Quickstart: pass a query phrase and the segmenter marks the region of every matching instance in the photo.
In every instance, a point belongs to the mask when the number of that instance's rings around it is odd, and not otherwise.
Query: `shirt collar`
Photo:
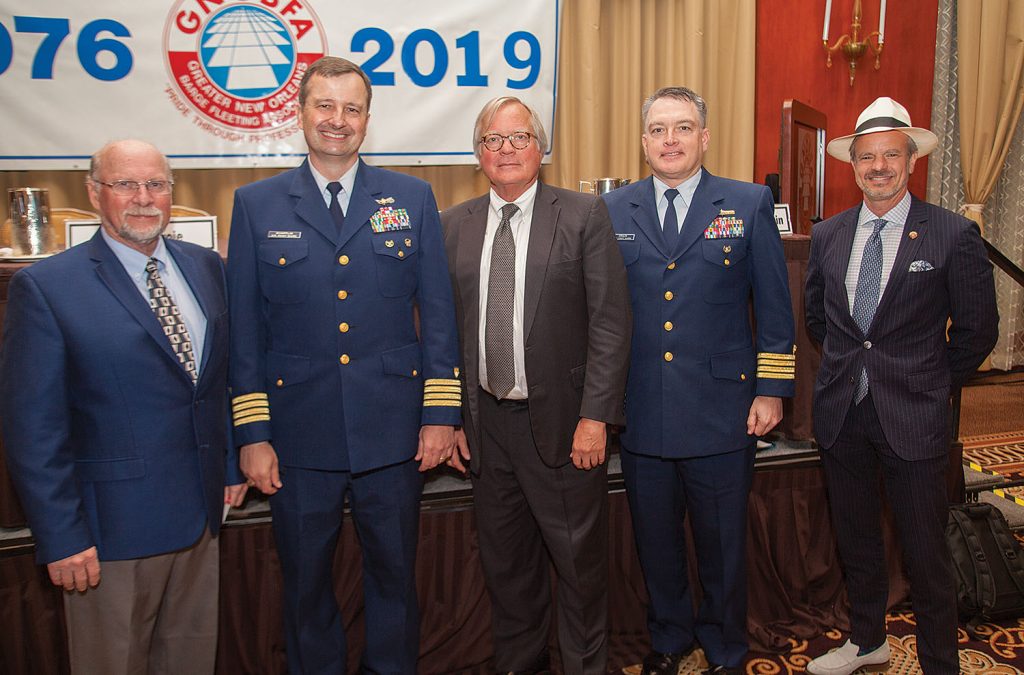
[[[116,240],[101,226],[101,235],[131,277],[135,278],[146,274],[145,267],[151,257],[158,260],[158,269],[165,269],[169,253],[165,244],[163,236],[158,237],[157,245],[152,255],[148,256]]]
[[[683,201],[683,204],[688,208],[701,179],[703,169],[699,169],[694,175],[684,181],[676,187]],[[667,190],[669,186],[656,176],[652,176],[654,182],[655,198],[655,204],[659,203]]]
[[[346,195],[352,195],[356,174],[360,163],[358,159],[349,170],[341,176],[339,180]],[[328,184],[333,181],[328,179],[318,172],[311,162],[307,162],[308,166],[313,177],[321,193],[326,199],[330,199],[331,196],[327,189]]]
[[[490,208],[500,217],[502,207],[508,203],[513,203],[518,207],[521,214],[532,213],[532,208],[538,188],[539,181],[535,180],[532,185],[528,188],[517,198],[512,202],[507,202],[496,194],[492,187],[490,191]]]
[[[881,216],[877,216],[864,204],[860,210],[858,220],[858,226],[866,225],[880,219],[901,226],[905,225],[910,210],[911,198],[909,191],[904,194],[902,199],[887,212]]]

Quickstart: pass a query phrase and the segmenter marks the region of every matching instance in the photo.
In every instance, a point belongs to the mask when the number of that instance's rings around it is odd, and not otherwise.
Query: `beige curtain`
[[[964,182],[966,215],[983,225],[983,209],[1001,173],[1024,103],[1024,0],[965,0],[957,4],[958,91],[961,147],[961,166]]]
[[[756,0],[569,0],[563,4],[558,81],[558,94],[552,162],[543,169],[542,178],[552,184],[576,190],[580,179],[610,176],[638,179],[648,175],[641,151],[639,114],[642,100],[656,88],[669,85],[687,85],[706,98],[709,108],[710,148],[705,165],[716,174],[746,180],[752,179],[754,150],[754,81]],[[225,251],[234,188],[277,173],[280,169],[213,169],[175,171],[175,203],[201,208],[220,217],[221,252]],[[51,206],[90,208],[83,184],[85,171],[39,172],[0,172],[0,187],[48,187]],[[474,166],[394,167],[432,182],[441,209],[487,191],[487,180]]]

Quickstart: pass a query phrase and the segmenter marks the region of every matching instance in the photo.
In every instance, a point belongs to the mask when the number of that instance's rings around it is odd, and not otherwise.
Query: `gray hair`
[[[907,140],[907,145],[908,157],[917,154],[919,150],[917,143],[912,137],[906,134],[902,134]],[[857,139],[861,136],[857,135],[851,141],[849,149],[851,162],[856,162],[855,148]]]
[[[120,140],[110,141],[103,146],[91,156],[86,182],[99,182],[99,175],[101,171],[105,155],[108,151],[121,144],[133,144],[147,146],[159,153],[163,161],[167,179],[173,182],[173,174],[167,157],[155,146],[148,142],[136,139],[122,139]]]
[[[472,141],[475,155],[479,161],[482,151],[482,145],[479,141],[499,110],[508,105],[517,104],[522,106],[529,113],[532,133],[542,154],[548,149],[548,138],[541,119],[537,112],[519,98],[512,96],[503,96],[492,99],[486,103],[480,112],[474,125]]]
[[[697,110],[701,128],[707,128],[707,106],[705,100],[697,93],[686,87],[665,87],[657,90],[646,99],[642,106],[642,128],[646,131],[649,112],[653,104],[661,98],[670,98],[693,103]]]

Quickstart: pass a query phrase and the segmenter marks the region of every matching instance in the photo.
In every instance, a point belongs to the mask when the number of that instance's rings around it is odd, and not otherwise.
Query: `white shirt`
[[[525,369],[524,330],[524,299],[527,253],[533,211],[538,185],[537,180],[513,202],[520,209],[510,220],[515,246],[515,301],[513,327],[515,378],[515,385],[506,398],[511,399],[524,399],[528,397]],[[491,253],[496,232],[501,219],[501,209],[507,203],[491,189],[490,200],[480,268],[479,317],[479,383],[485,390],[490,391],[487,379],[486,346],[486,323]]]
[[[145,269],[150,257],[157,259],[158,263],[157,268],[166,290],[178,308],[191,339],[197,373],[201,371],[207,321],[205,316],[187,281],[170,254],[161,235],[152,256],[148,256],[114,239],[101,227],[101,235],[121,264],[148,305],[149,301],[148,274]]]
[[[359,163],[357,160],[353,165],[339,180],[342,187],[338,194],[338,201],[343,214],[347,214],[349,204]],[[325,203],[329,208],[332,196],[327,187],[331,181],[324,177],[316,170],[310,161],[308,165],[312,175],[325,201]]]
[[[701,178],[702,170],[698,170],[694,175],[684,181],[675,188],[680,194],[673,201],[677,216],[677,225],[680,232],[683,225],[688,209]],[[668,200],[665,196],[665,192],[671,188],[656,176],[652,176],[654,185],[657,212],[660,224],[664,227],[664,221],[668,206]]]
[[[889,278],[894,265],[895,259],[904,230],[911,203],[911,197],[908,191],[901,200],[892,209],[882,216],[876,216],[866,205],[862,205],[858,219],[857,229],[853,241],[845,282],[847,290],[849,307],[852,312],[858,279],[865,245],[874,228],[874,221],[880,218],[886,220],[887,224],[880,231],[882,246],[882,272],[879,293],[879,302],[883,296]]]

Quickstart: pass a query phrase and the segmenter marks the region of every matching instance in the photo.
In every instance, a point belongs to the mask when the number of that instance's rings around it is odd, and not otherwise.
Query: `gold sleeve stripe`
[[[270,420],[270,414],[250,414],[252,415],[237,416],[234,420],[233,425],[236,427],[251,423]]]
[[[263,392],[255,392],[257,393],[252,393],[235,397],[231,400],[234,406],[240,403],[256,400],[268,400],[268,394]]]
[[[264,409],[269,410],[269,404],[264,401],[249,401],[251,402],[239,403],[235,403],[232,407],[233,412],[236,414],[247,410]]]
[[[461,407],[461,403],[459,402],[425,400],[423,404],[425,408],[426,407]]]
[[[460,380],[456,379],[433,378],[427,379],[424,381],[425,386],[437,385],[460,386]]]
[[[458,394],[444,394],[428,393],[424,395],[424,400],[440,400],[457,401],[461,402],[461,396]]]
[[[795,354],[786,354],[762,352],[757,355],[758,360],[790,361],[795,361]]]
[[[789,375],[774,373],[763,373],[759,371],[757,375],[758,378],[763,379],[790,380],[795,380],[795,374],[787,374]]]
[[[461,394],[461,387],[441,386],[432,386],[430,387],[425,387],[425,392],[444,393],[448,393]]]

